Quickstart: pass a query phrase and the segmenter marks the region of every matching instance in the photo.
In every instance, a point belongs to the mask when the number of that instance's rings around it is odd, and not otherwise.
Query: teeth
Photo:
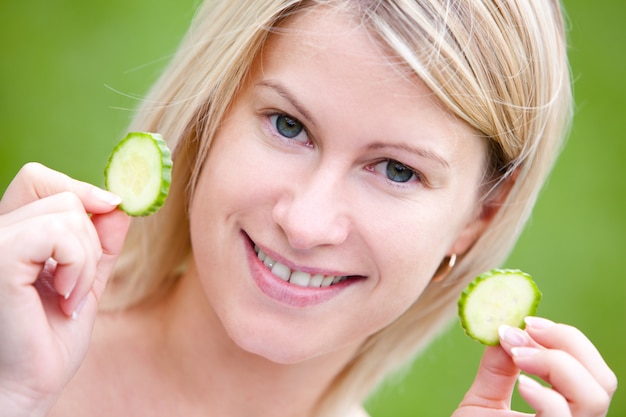
[[[327,276],[322,280],[321,287],[325,287],[330,286],[333,282],[335,277],[333,276]]]
[[[285,281],[288,281],[294,278],[290,278],[290,276],[294,275],[288,267],[280,263],[276,262],[271,269],[272,273],[280,278]]]
[[[255,252],[257,253],[258,259],[264,263],[273,274],[283,280],[302,287],[310,287],[314,288],[325,287],[344,281],[348,278],[344,276],[325,276],[320,274],[312,275],[306,272],[300,271],[292,271],[289,267],[274,260],[256,246],[255,247]]]
[[[295,285],[298,285],[304,287],[308,287],[311,280],[311,275],[305,272],[295,271],[290,275],[289,282]]]
[[[321,287],[322,281],[323,283],[324,276],[320,274],[319,274],[312,276],[309,282],[309,287],[317,288]]]
[[[269,269],[272,269],[274,265],[276,262],[268,256],[266,256],[263,262]]]

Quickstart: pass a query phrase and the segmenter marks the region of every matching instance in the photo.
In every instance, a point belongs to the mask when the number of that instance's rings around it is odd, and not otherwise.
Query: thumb
[[[71,312],[72,316],[76,315],[91,303],[91,307],[85,310],[91,310],[94,315],[98,304],[105,289],[110,275],[116,261],[122,250],[124,242],[130,223],[130,216],[118,209],[116,209],[108,213],[91,215],[91,219],[99,238],[102,254],[97,262],[94,279],[83,279],[78,281],[69,298],[60,300],[64,312]],[[88,298],[91,293],[92,296],[88,304]],[[87,316],[92,316],[91,312]]]
[[[460,407],[476,407],[489,409],[510,410],[511,398],[518,375],[519,371],[508,354],[499,346],[488,346],[485,351],[479,366],[475,380],[461,403]]]
[[[109,276],[118,257],[122,250],[124,242],[130,223],[130,217],[120,210],[115,210],[110,213],[95,215],[92,216],[92,221],[100,238],[103,254],[97,266],[96,281],[94,285],[95,294],[98,301],[101,296]]]

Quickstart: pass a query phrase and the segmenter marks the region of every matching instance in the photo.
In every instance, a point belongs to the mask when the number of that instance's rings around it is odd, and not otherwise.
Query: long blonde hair
[[[200,9],[178,53],[144,102],[131,129],[159,132],[168,139],[175,159],[172,188],[166,206],[154,216],[135,220],[110,285],[115,297],[105,298],[103,308],[124,308],[166,292],[174,284],[190,253],[187,206],[203,163],[221,121],[268,36],[288,18],[306,8],[322,5],[340,8],[360,18],[373,36],[400,58],[402,69],[411,71],[423,80],[447,109],[481,133],[489,144],[490,164],[485,174],[485,205],[493,204],[489,200],[505,184],[508,192],[496,211],[491,224],[443,281],[431,284],[409,310],[388,327],[371,336],[328,389],[319,405],[318,416],[336,416],[363,400],[387,373],[400,367],[415,355],[454,316],[458,294],[474,276],[503,262],[519,236],[562,145],[570,122],[572,101],[564,24],[558,0],[331,0],[306,1],[285,0],[223,0],[206,2]]]

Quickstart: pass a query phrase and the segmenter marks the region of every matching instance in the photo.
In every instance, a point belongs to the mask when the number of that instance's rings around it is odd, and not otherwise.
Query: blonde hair
[[[357,16],[381,44],[399,57],[403,68],[416,74],[432,91],[448,110],[478,131],[489,142],[490,164],[485,174],[486,206],[500,202],[489,226],[444,280],[431,284],[408,311],[386,328],[371,336],[328,389],[319,405],[318,416],[342,415],[355,404],[362,402],[388,372],[398,369],[424,347],[454,314],[459,293],[474,276],[503,262],[519,236],[562,145],[570,121],[572,102],[564,25],[558,0],[362,0],[342,1],[250,0],[206,1],[200,9],[179,51],[144,103],[131,129],[159,132],[170,141],[175,161],[171,192],[165,207],[154,216],[135,220],[110,285],[115,297],[105,298],[104,308],[123,308],[166,292],[175,282],[190,252],[187,206],[212,140],[224,115],[268,36],[288,18],[306,8],[324,5],[340,8]],[[492,198],[501,188],[507,191],[504,199]]]

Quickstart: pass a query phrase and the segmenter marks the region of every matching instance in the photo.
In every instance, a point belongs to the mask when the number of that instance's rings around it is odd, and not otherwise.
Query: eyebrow
[[[412,153],[424,158],[432,160],[439,164],[445,168],[450,168],[449,164],[444,158],[437,154],[431,151],[424,149],[404,144],[375,143],[368,146],[368,150],[376,150],[385,149],[389,148],[408,152]]]
[[[389,148],[409,152],[424,158],[432,160],[439,164],[445,168],[450,168],[449,164],[444,158],[433,152],[406,144],[375,143],[368,146],[368,150],[379,150]],[[279,82],[272,80],[264,80],[257,83],[258,86],[270,88],[288,101],[303,116],[310,121],[313,126],[317,126],[315,120],[305,107],[283,86]]]
[[[289,101],[292,106],[314,126],[317,127],[317,124],[312,116],[300,102],[283,86],[279,83],[275,81],[271,80],[264,80],[260,82],[259,81],[258,86],[267,87],[273,90],[288,101]]]

